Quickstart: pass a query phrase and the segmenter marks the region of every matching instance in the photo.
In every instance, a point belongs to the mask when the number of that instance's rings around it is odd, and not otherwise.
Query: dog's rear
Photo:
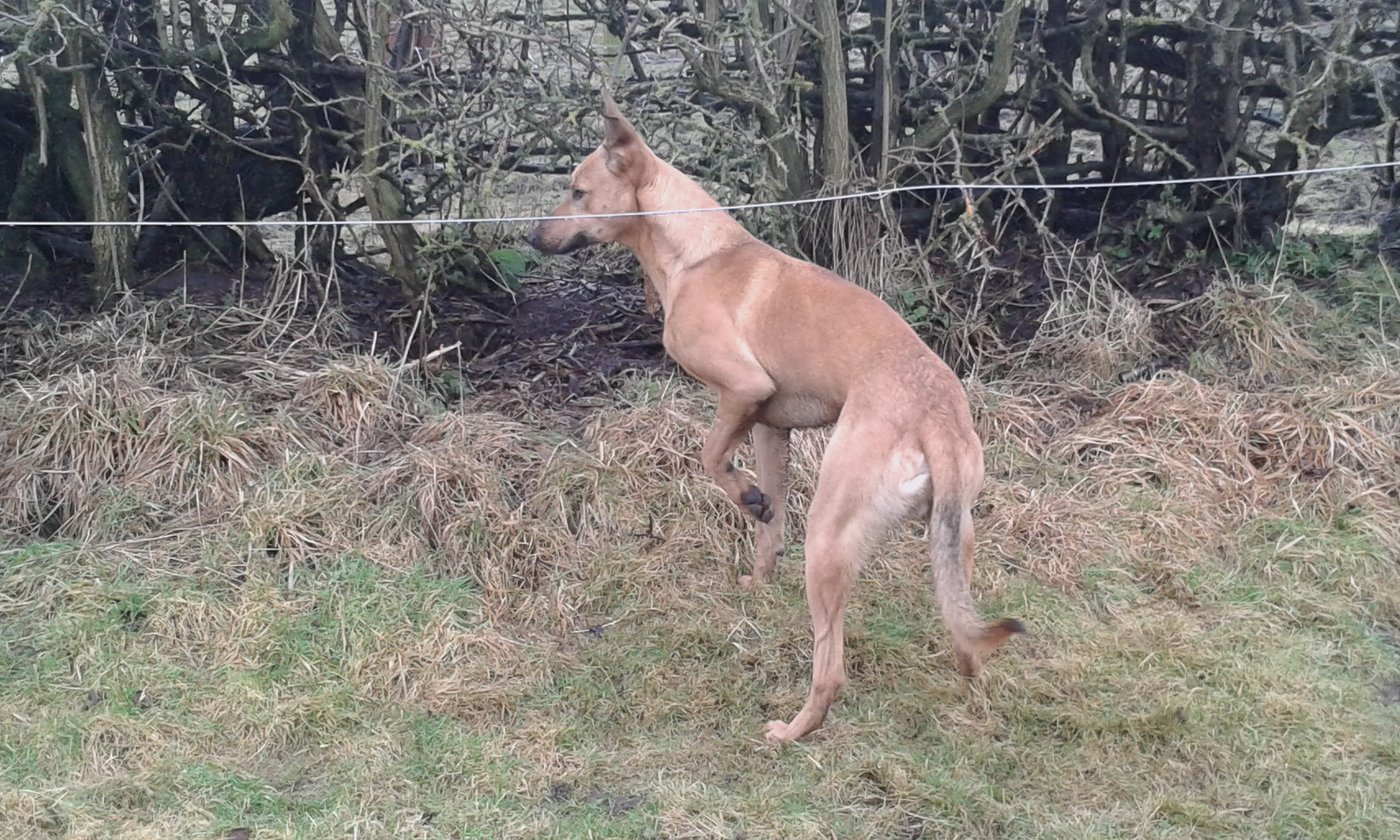
[[[765,734],[771,740],[793,740],[820,726],[844,682],[843,620],[847,599],[862,561],[897,520],[912,515],[927,516],[937,600],[952,634],[959,671],[975,676],[984,658],[1022,628],[1014,619],[988,624],[977,615],[970,595],[973,537],[971,507],[982,482],[983,458],[961,383],[897,313],[876,296],[812,264],[785,255],[752,237],[693,182],[651,152],[609,99],[604,100],[605,142],[576,169],[569,197],[527,239],[542,252],[561,253],[597,243],[621,242],[637,255],[665,315],[665,347],[674,360],[717,393],[716,419],[700,457],[706,470],[733,501],[758,521],[753,575],[741,583],[764,583],[781,553],[786,505],[788,430],[836,423],[809,512],[805,546],[807,597],[814,629],[813,680],[807,703],[791,722],[770,721]],[[759,485],[747,484],[733,468],[732,454],[752,430]],[[575,214],[634,214],[649,214],[578,219]]]

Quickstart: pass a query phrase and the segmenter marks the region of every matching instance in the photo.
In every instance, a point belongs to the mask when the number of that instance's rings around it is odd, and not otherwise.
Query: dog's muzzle
[[[568,239],[562,242],[549,238],[545,232],[546,223],[538,226],[529,232],[525,237],[526,241],[531,247],[544,254],[557,255],[567,254],[593,244],[592,240],[582,231],[577,231]]]

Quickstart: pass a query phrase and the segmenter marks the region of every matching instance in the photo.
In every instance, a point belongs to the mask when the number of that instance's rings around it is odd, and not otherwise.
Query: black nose
[[[539,228],[535,228],[525,235],[525,241],[533,248],[540,251],[539,240]]]

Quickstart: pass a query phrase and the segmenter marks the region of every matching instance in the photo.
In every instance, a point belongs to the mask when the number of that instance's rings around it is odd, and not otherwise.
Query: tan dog
[[[560,255],[596,243],[621,243],[635,252],[664,311],[664,345],[673,359],[718,394],[717,418],[701,454],[703,466],[730,498],[758,520],[753,574],[740,579],[743,587],[768,580],[781,553],[784,532],[789,430],[835,424],[811,506],[806,535],[806,592],[814,629],[813,681],[807,702],[791,723],[769,722],[764,735],[771,741],[795,740],[820,726],[844,682],[843,619],[849,593],[864,558],[899,520],[914,514],[928,519],[937,601],[952,635],[958,667],[967,676],[977,675],[983,659],[1023,627],[1014,619],[984,624],[973,606],[969,588],[974,540],[971,507],[984,479],[982,450],[960,380],[893,309],[873,294],[813,264],[787,256],[753,237],[725,211],[699,213],[543,221],[526,239],[541,252]],[[552,215],[603,214],[719,207],[699,185],[657,157],[605,94],[605,140],[574,171],[571,193]],[[752,429],[760,487],[746,484],[732,465],[733,452]]]

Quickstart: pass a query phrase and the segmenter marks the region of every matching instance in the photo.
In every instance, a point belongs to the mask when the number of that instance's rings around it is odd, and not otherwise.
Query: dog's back
[[[730,321],[745,344],[735,352],[751,354],[778,386],[764,407],[763,421],[791,429],[833,424],[850,401],[878,404],[891,422],[897,414],[912,420],[919,412],[966,414],[966,398],[954,374],[897,312],[875,294],[823,268],[785,254],[754,238],[719,249],[685,271],[696,279],[679,278],[685,290],[677,296],[666,329],[680,353],[693,331],[709,329],[717,317]],[[891,391],[905,395],[900,405],[888,405]]]

